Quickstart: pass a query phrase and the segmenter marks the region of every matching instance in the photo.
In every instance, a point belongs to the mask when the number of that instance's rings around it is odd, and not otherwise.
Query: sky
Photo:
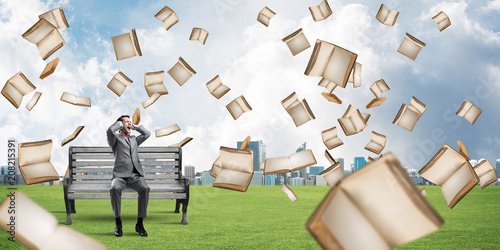
[[[500,136],[498,132],[500,96],[500,0],[478,1],[384,1],[387,8],[400,12],[394,27],[381,24],[375,17],[381,2],[364,0],[354,1],[329,1],[333,14],[323,21],[314,22],[308,8],[322,1],[254,1],[232,0],[197,1],[80,1],[0,0],[0,78],[4,83],[21,70],[42,95],[37,105],[29,112],[25,106],[35,92],[25,95],[19,109],[0,96],[0,164],[5,165],[7,161],[7,139],[15,139],[18,143],[53,139],[51,162],[62,176],[68,165],[67,153],[69,146],[107,146],[105,131],[122,114],[132,115],[136,108],[141,108],[141,123],[153,133],[143,146],[165,146],[178,142],[187,136],[195,138],[183,148],[183,165],[194,165],[197,171],[209,170],[217,157],[221,146],[233,147],[247,136],[263,141],[267,147],[267,157],[289,156],[305,141],[314,154],[319,166],[330,166],[323,154],[326,148],[321,139],[321,131],[337,126],[343,145],[329,151],[334,158],[344,158],[348,169],[355,156],[378,157],[365,149],[372,130],[388,137],[383,153],[393,152],[405,167],[418,170],[446,143],[457,150],[457,139],[464,143],[472,159],[486,158],[494,163],[500,156]],[[320,95],[325,89],[317,85],[321,77],[306,76],[304,72],[317,39],[329,42],[356,53],[358,62],[362,64],[362,86],[354,89],[350,83],[345,89],[339,87],[333,92],[342,100],[342,104],[330,103]],[[38,21],[38,15],[57,7],[63,7],[70,28],[59,30],[67,43],[44,62],[35,45],[22,38],[22,34]],[[428,106],[411,133],[392,123],[401,105],[408,104],[413,96]],[[300,100],[306,99],[316,119],[297,127],[279,102],[295,91]],[[136,28],[142,56],[116,61],[111,37],[127,33]],[[342,116],[349,104],[370,115],[367,128],[355,135],[345,136],[337,120]],[[164,84],[169,92],[145,110],[140,104],[149,97],[144,88],[144,73],[165,70]],[[427,44],[414,62],[396,51],[407,32]],[[181,56],[197,73],[180,87],[167,73]],[[282,39],[301,27],[311,47],[294,57]],[[369,89],[372,83],[383,78],[391,90],[382,94],[388,98],[381,106],[367,110],[365,106],[374,96]],[[105,86],[119,70],[134,81],[120,98]],[[242,94],[253,109],[234,121],[225,106]],[[482,109],[482,113],[473,125],[455,114],[465,99]],[[205,84],[218,74],[231,91],[218,100],[209,93]],[[162,22],[153,16],[165,6],[175,11],[180,21],[167,31]],[[89,97],[93,107],[74,106],[59,100],[63,92]],[[188,39],[193,27],[201,27],[210,33],[205,45]],[[259,12],[265,5],[276,13],[268,28],[256,20]],[[443,10],[451,19],[451,26],[440,32],[432,17]],[[38,78],[46,64],[57,57],[61,58],[55,73],[42,80]],[[153,131],[178,123],[181,131],[169,136],[156,138]],[[86,126],[76,139],[62,148],[60,142],[81,125]]]

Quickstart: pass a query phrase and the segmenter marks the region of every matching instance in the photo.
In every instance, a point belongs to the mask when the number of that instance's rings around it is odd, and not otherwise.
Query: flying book
[[[135,29],[133,29],[128,33],[112,37],[112,41],[117,61],[137,56],[142,56],[142,54]]]
[[[111,80],[108,84],[107,87],[120,97],[123,93],[126,88],[127,87],[133,83],[133,81],[120,71],[118,71]]]
[[[264,163],[265,163],[264,168],[264,175],[283,173],[291,172],[313,165],[317,163],[315,158],[311,149],[308,149],[294,153],[287,157],[281,157],[267,158]]]
[[[427,191],[424,187],[420,192],[422,195],[423,196],[425,197],[427,195]]]
[[[39,19],[44,19],[49,22],[58,29],[64,29],[69,27],[69,25],[66,18],[62,7],[60,7],[51,10],[40,15],[39,14]]]
[[[361,87],[361,76],[362,66],[361,64],[356,62],[354,67],[349,77],[348,82],[353,83],[353,86],[354,88]]]
[[[132,124],[137,125],[140,123],[140,109],[138,108],[137,107],[132,117]]]
[[[331,102],[337,103],[338,104],[342,104],[342,102],[336,95],[332,93],[322,92],[321,95],[327,100]]]
[[[366,114],[365,118],[359,110],[360,109],[356,109],[351,105],[349,105],[348,108],[344,114],[342,118],[337,119],[346,136],[348,136],[359,133],[360,132],[367,126],[367,121],[369,117],[368,113]]]
[[[465,100],[462,105],[459,109],[456,114],[459,116],[463,117],[469,122],[473,125],[474,124],[476,120],[482,112],[483,111],[469,101],[467,100]]]
[[[84,106],[91,107],[91,101],[89,97],[79,96],[77,96],[73,94],[67,92],[63,92],[63,93],[60,99],[61,101],[69,103],[75,105],[80,106]]]
[[[337,163],[334,163],[328,168],[321,172],[320,174],[326,181],[331,188],[332,188],[342,179],[346,177],[346,175],[344,171],[341,167],[340,162],[335,162]]]
[[[382,93],[386,91],[389,91],[390,89],[389,87],[383,79],[381,79],[373,83],[370,87],[370,89],[374,95],[378,98],[379,98]]]
[[[260,22],[267,27],[268,27],[270,23],[270,19],[276,15],[276,13],[272,11],[272,10],[267,7],[264,7],[259,13],[257,19]]]
[[[196,28],[195,26],[192,30],[189,40],[196,40],[203,44],[204,45],[209,34],[210,33],[201,28]]]
[[[297,94],[294,92],[280,102],[282,105],[291,117],[293,120],[296,126],[297,127],[311,120],[315,119],[315,117],[305,99],[301,101],[298,100]]]
[[[162,95],[156,92],[155,93],[150,96],[152,97],[150,97],[143,102],[142,105],[144,109],[145,109],[151,105],[158,100],[158,98]]]
[[[426,44],[422,42],[416,38],[407,33],[406,32],[405,37],[397,51],[406,56],[414,61],[415,61],[420,51]]]
[[[28,110],[29,111],[33,110],[32,109],[37,103],[42,94],[41,92],[35,92],[31,99],[27,104],[26,107]]]
[[[387,137],[386,136],[373,131],[372,131],[371,135],[371,139],[369,143],[364,147],[365,149],[372,152],[376,154],[380,154],[381,152],[385,147]]]
[[[28,185],[46,182],[49,181],[55,181],[59,180],[59,175],[50,161],[52,149],[52,140],[48,138],[48,140],[32,142],[22,143],[18,143],[18,163],[19,169],[23,177],[25,183]]]
[[[460,154],[468,161],[470,161],[470,156],[469,158],[468,152],[464,144],[459,140],[458,139],[457,143],[459,151],[459,155]]]
[[[181,130],[178,126],[177,124],[174,124],[168,127],[155,130],[155,134],[157,138],[160,137],[167,136],[172,134]]]
[[[318,86],[325,87],[327,89],[328,93],[332,93],[333,91],[338,85],[337,85],[332,82],[331,82],[324,78],[322,78],[318,84]]]
[[[225,147],[220,147],[220,158],[221,169],[218,173],[213,183],[213,187],[215,187],[227,189],[244,192],[246,191],[251,180],[253,175],[253,167],[254,163],[253,152],[252,150],[244,149],[237,149]]]
[[[69,136],[64,139],[61,144],[61,148],[62,147],[68,143],[74,140],[78,136],[85,126],[78,126],[74,132]]]
[[[480,163],[473,167],[473,168],[475,172],[479,178],[479,180],[481,188],[484,188],[494,182],[498,180],[498,177],[496,173],[495,168],[487,159],[483,159]]]
[[[394,120],[393,123],[394,124],[398,125],[406,129],[411,132],[413,128],[418,120],[423,114],[427,107],[427,106],[414,97],[413,96],[411,100],[409,106],[407,106],[403,103]]]
[[[168,30],[179,21],[179,20],[175,12],[167,6],[166,6],[160,10],[154,17],[158,19],[163,22],[164,26],[165,26],[166,30]]]
[[[236,120],[244,113],[252,110],[252,109],[246,100],[243,95],[241,95],[229,103],[229,104],[225,106],[232,116],[234,120]]]
[[[186,145],[186,144],[192,140],[194,139],[190,137],[185,137],[184,139],[179,142],[168,146],[169,147],[182,147]]]
[[[368,164],[369,163],[373,162],[379,158],[372,158],[371,156],[368,156],[367,159]],[[382,158],[383,154],[380,154],[379,157],[380,158],[381,156]]]
[[[327,1],[328,0],[324,0],[317,6],[313,6],[309,7],[309,9],[313,18],[314,21],[316,22],[324,20],[329,17],[332,13],[332,11]]]
[[[178,61],[168,72],[169,75],[181,86],[192,76],[197,73],[181,58],[183,57],[179,57]]]
[[[215,178],[217,177],[217,175],[220,171],[222,169],[221,160],[220,155],[212,165],[211,172],[210,170],[210,175]],[[241,144],[239,149],[247,150],[248,149],[251,138],[250,136],[247,136],[243,142]],[[264,165],[262,161],[259,166],[259,170],[263,170],[264,170],[263,165]],[[262,169],[261,168],[262,166]]]
[[[250,140],[251,142],[251,137],[249,136],[247,136],[243,141],[241,144],[239,149],[247,149],[249,148]]]
[[[357,55],[338,46],[318,39],[315,45],[304,74],[308,76],[319,76],[343,88],[345,88],[352,70],[353,70]]]
[[[368,109],[379,106],[388,99],[386,98],[388,97],[382,97],[378,98],[375,98],[370,101],[366,106],[366,109]]]
[[[11,191],[0,205],[0,223],[2,228],[7,232],[12,231],[12,227],[15,227],[15,239],[22,243],[27,249],[72,249],[81,250],[86,249],[105,250],[107,247],[91,238],[80,233],[65,226],[59,226],[58,220],[49,212],[43,208],[19,191]],[[11,203],[14,199],[17,206],[13,210]],[[10,223],[16,223],[11,227]],[[15,211],[15,215],[11,212]],[[15,216],[15,220],[11,219]]]
[[[442,11],[440,12],[431,19],[436,22],[438,25],[440,32],[444,30],[446,28],[450,26],[451,24],[449,17]]]
[[[209,92],[216,98],[219,99],[223,96],[228,92],[230,91],[230,88],[223,84],[222,83],[221,79],[218,75],[213,78],[213,79],[206,83],[206,87],[207,87]]]
[[[332,128],[322,131],[321,134],[323,142],[328,149],[330,150],[339,146],[343,145],[343,141],[338,137],[337,133],[337,129],[336,127],[332,127]]]
[[[318,243],[325,249],[388,249],[412,241],[437,230],[443,225],[444,221],[418,190],[396,157],[392,154],[388,154],[376,161],[341,180],[329,192],[310,217],[305,226]]]
[[[65,42],[58,29],[48,21],[44,19],[40,19],[38,22],[25,32],[22,36],[24,38],[30,42],[36,44],[39,52],[43,60],[45,60],[52,55],[52,54],[65,45]]]
[[[310,45],[302,30],[302,28],[299,29],[288,36],[282,39],[282,41],[286,43],[292,54],[294,56],[305,50],[310,47]]]
[[[390,26],[394,26],[394,25],[399,14],[399,12],[398,11],[390,10],[383,4],[381,4],[381,5],[376,16],[376,19],[380,21],[383,24]]]
[[[163,83],[164,79],[164,71],[159,71],[155,72],[149,72],[145,73],[144,78],[144,85],[148,95],[149,96],[151,97],[154,93],[158,93],[161,95],[168,94],[168,91]]]
[[[328,151],[329,150],[325,150],[325,156],[332,166],[333,165],[337,162],[335,160]]]
[[[57,66],[60,60],[57,56],[55,59],[48,63],[42,72],[40,76],[40,79],[43,79],[50,75],[54,73]]]
[[[282,184],[281,189],[288,197],[292,202],[296,201],[298,199],[294,193],[286,184]]]
[[[19,71],[7,81],[1,91],[2,95],[12,104],[18,109],[22,102],[23,96],[35,90],[36,88],[26,77],[21,71]]]
[[[441,190],[448,206],[452,208],[479,182],[479,178],[469,162],[463,155],[453,149],[449,145],[445,144],[418,172],[421,176],[437,185],[441,186]]]

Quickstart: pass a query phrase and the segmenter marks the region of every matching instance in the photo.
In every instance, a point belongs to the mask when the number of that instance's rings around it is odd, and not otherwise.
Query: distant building
[[[312,179],[309,179],[305,180],[305,185],[308,186],[313,186],[314,184],[314,180]]]
[[[195,177],[195,167],[191,165],[187,165],[185,166],[184,167],[184,177],[185,177],[191,181],[192,184]]]
[[[324,186],[328,185],[328,184],[324,178],[323,176],[319,175],[316,176],[315,185],[318,186]]]
[[[500,159],[497,159],[496,162],[496,169],[497,177],[500,178]]]
[[[354,171],[356,171],[360,169],[366,165],[366,163],[367,163],[365,158],[363,157],[354,157]]]
[[[259,141],[250,141],[249,145],[249,149],[253,151],[254,163],[254,171],[258,171],[259,165],[262,159],[266,160],[265,159],[265,155],[266,155],[265,151],[266,147],[265,144],[263,144],[261,140]],[[237,148],[240,148],[242,141],[238,141],[237,144]]]
[[[277,175],[276,174],[272,174],[270,175],[264,175],[264,185],[267,186],[272,186],[276,185],[276,179]]]
[[[293,178],[300,177],[299,174],[299,172],[295,171],[294,171],[290,173],[290,177]]]
[[[422,177],[418,174],[418,170],[414,169],[407,169],[407,172],[410,178],[416,186],[417,185],[426,185],[427,181]]]
[[[263,143],[262,140],[259,140],[259,162],[264,162],[266,159],[266,144]]]
[[[263,184],[263,177],[264,179],[263,171],[254,171],[254,173],[251,180],[250,185],[255,185],[262,186]]]
[[[312,166],[310,167],[309,168],[309,174],[312,175],[319,175],[323,170],[324,172],[324,167],[320,166]]]
[[[210,175],[210,171],[203,171],[202,174],[201,181],[201,185],[212,185],[215,179],[215,178]]]
[[[289,181],[290,184],[288,185],[295,186],[304,186],[305,184],[305,179],[300,177],[292,177],[294,178],[290,178]]]
[[[193,181],[193,185],[201,185],[202,184],[201,181],[201,177],[195,177]]]
[[[275,182],[275,185],[280,185],[280,186],[284,184],[284,181],[285,179],[283,175],[277,175]]]
[[[343,168],[341,169],[345,171],[344,164],[344,158],[337,158],[334,160],[340,163],[340,167]]]

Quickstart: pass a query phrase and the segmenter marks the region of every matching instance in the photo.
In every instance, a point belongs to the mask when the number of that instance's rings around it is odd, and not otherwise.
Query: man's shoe
[[[136,224],[135,228],[136,232],[138,232],[140,236],[144,236],[144,237],[148,236],[148,235],[143,225]]]
[[[120,237],[123,236],[122,226],[120,225],[116,225],[115,229],[114,234],[116,237]]]

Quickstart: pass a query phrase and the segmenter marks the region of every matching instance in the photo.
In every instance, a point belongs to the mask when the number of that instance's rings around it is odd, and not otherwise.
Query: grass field
[[[282,248],[291,249],[316,249],[320,248],[304,227],[305,222],[328,191],[330,187],[302,186],[291,186],[299,199],[293,204],[278,186],[252,186],[244,193],[204,186],[192,186],[187,216],[189,225],[180,225],[181,214],[174,214],[175,200],[149,200],[148,217],[144,223],[149,235],[141,238],[134,230],[137,213],[137,200],[122,200],[122,215],[124,236],[120,238],[113,237],[114,223],[110,200],[76,200],[76,213],[72,215],[73,224],[69,227],[95,239],[106,245],[111,249],[177,249],[181,248],[212,249],[217,248],[256,249]],[[447,208],[439,187],[426,187],[428,193],[426,197],[446,222],[439,231],[399,247],[403,249],[500,249],[500,186],[491,186],[484,189],[476,187],[452,209]],[[63,226],[66,218],[62,186],[35,186],[18,186],[17,188],[54,215]],[[8,234],[0,232],[0,249],[23,249],[21,244],[8,241]],[[7,186],[0,186],[1,200],[8,193]]]

